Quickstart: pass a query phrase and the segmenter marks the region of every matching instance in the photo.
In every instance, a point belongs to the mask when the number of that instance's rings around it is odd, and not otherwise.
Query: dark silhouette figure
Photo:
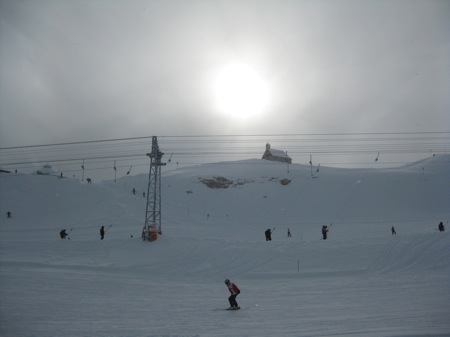
[[[323,241],[324,240],[328,239],[327,238],[327,234],[329,230],[328,227],[329,226],[324,225],[322,228]]]
[[[438,226],[439,231],[443,232],[444,230],[445,232],[445,227],[443,223],[444,222],[440,222]]]
[[[61,239],[66,239],[68,234],[67,233],[65,229],[64,229],[60,231],[60,235]]]
[[[272,232],[271,229],[267,229],[265,232],[265,235],[266,241],[270,241],[272,240],[271,236]]]
[[[396,235],[396,232],[394,226],[392,226],[391,231],[392,235]]]
[[[101,238],[99,239],[103,240],[104,239],[105,231],[104,226],[101,226],[100,232],[100,236]]]
[[[6,211],[7,218],[12,218],[12,214],[9,210],[7,213]]]
[[[290,228],[288,228],[287,232],[287,236],[290,237],[292,237],[290,230]]]

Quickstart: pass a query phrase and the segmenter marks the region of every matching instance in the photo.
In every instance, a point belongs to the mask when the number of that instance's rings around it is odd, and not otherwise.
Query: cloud
[[[393,1],[387,2],[333,1],[264,1],[189,1],[76,1],[3,1],[0,5],[0,67],[2,74],[0,82],[0,142],[6,146],[136,136],[156,134],[162,135],[232,133],[256,134],[279,133],[409,131],[443,131],[449,126],[450,86],[450,43],[448,39],[450,4],[440,1]],[[252,122],[239,122],[218,114],[212,101],[211,86],[214,74],[229,61],[249,62],[269,82],[273,92],[273,101],[269,111]]]

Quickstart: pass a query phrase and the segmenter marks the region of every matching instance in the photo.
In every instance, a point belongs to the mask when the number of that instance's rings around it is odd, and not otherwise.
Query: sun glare
[[[241,64],[234,63],[227,66],[220,71],[215,82],[214,89],[215,101],[218,109],[222,112],[233,117],[246,118],[261,114],[267,106],[269,97],[269,93],[268,86],[261,76],[254,70],[251,67]]]

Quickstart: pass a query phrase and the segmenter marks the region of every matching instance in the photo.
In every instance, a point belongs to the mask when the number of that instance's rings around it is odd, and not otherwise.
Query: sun
[[[216,106],[221,112],[233,117],[242,118],[253,117],[262,114],[267,107],[269,99],[269,88],[267,83],[254,69],[247,65],[238,63],[234,63],[226,66],[218,72],[214,85],[214,98]]]

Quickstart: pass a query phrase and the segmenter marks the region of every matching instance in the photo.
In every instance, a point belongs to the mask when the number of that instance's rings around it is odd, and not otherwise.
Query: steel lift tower
[[[161,159],[164,154],[159,149],[157,137],[153,135],[152,140],[152,152],[146,154],[150,157],[150,164],[147,195],[147,200],[145,222],[142,234],[143,240],[153,241],[156,240],[158,234],[162,234],[161,227],[161,167],[167,164],[161,162]]]

